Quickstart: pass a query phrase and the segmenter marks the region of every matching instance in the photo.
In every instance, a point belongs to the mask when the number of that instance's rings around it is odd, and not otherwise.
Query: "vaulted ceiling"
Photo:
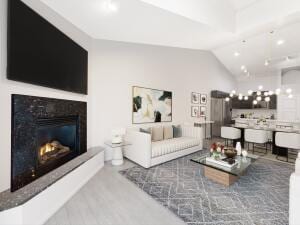
[[[300,48],[299,40],[300,36],[300,0],[162,0],[40,0],[93,38],[176,47],[195,49],[211,50],[232,73],[237,76],[246,76],[247,74],[240,69],[244,64],[250,74],[260,74],[271,73],[279,68],[298,64],[298,55]],[[112,10],[108,10],[102,7],[108,3],[117,7]],[[276,44],[279,39],[286,41],[281,45]],[[264,64],[265,60],[270,60],[270,64],[266,67]],[[239,52],[239,56],[234,56],[235,52]],[[283,60],[289,55],[289,60]],[[26,2],[35,0],[22,0]]]

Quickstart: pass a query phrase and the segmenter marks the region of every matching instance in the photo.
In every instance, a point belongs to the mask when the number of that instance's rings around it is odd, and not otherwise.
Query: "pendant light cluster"
[[[267,102],[267,103],[271,101],[271,96],[275,94],[278,95],[282,94],[282,90],[279,88],[274,91],[263,91],[263,87],[262,85],[258,86],[258,90],[255,92],[252,90],[248,90],[247,96],[241,93],[237,94],[238,93],[234,90],[232,90],[229,96],[231,96],[224,99],[228,102],[229,102],[231,98],[237,96],[240,101],[248,101],[250,96],[252,97],[253,105],[257,105],[258,103],[262,101]],[[288,98],[293,98],[292,90],[293,89],[289,88],[284,92],[287,94]]]

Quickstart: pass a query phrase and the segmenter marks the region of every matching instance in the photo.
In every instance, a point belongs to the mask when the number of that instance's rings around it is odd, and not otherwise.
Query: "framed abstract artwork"
[[[200,104],[205,105],[207,104],[207,94],[201,94],[200,97]]]
[[[133,124],[151,123],[164,122],[172,122],[172,92],[168,91],[154,89],[135,86],[133,86],[132,119]]]
[[[192,92],[191,95],[191,103],[194,104],[200,104],[200,94],[198,93]]]
[[[191,106],[191,116],[194,117],[198,117],[200,108],[199,106]]]
[[[200,112],[200,117],[205,117],[206,115],[206,106],[200,106],[200,110],[199,114]]]

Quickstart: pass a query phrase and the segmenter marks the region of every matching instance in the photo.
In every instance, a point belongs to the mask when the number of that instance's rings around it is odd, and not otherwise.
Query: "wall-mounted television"
[[[88,90],[88,52],[74,41],[25,4],[20,0],[8,0],[8,49],[7,54],[8,58],[7,73],[7,78],[11,80],[23,82],[83,94],[87,94]]]

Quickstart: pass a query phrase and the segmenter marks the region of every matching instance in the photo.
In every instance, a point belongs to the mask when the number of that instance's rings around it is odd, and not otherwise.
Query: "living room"
[[[272,224],[288,224],[290,214],[294,216],[289,222],[296,225],[297,218],[289,209],[289,177],[295,170],[295,163],[269,159],[265,156],[254,161],[269,177],[277,168],[282,174],[276,179],[284,179],[279,182],[270,178],[269,183],[259,185],[259,181],[267,178],[252,164],[244,177],[239,173],[230,175],[240,178],[227,187],[201,175],[203,171],[202,165],[190,160],[209,151],[213,142],[221,138],[212,139],[213,133],[211,117],[212,102],[211,92],[216,90],[225,94],[224,101],[236,90],[245,93],[251,87],[254,91],[261,83],[269,92],[278,84],[270,85],[269,76],[258,78],[254,74],[248,75],[250,64],[247,73],[240,71],[234,74],[233,63],[240,69],[240,62],[235,55],[247,53],[230,49],[232,61],[228,62],[224,58],[223,46],[250,40],[255,36],[281,27],[277,24],[268,25],[269,18],[260,18],[254,34],[250,34],[251,29],[241,34],[234,33],[235,11],[255,10],[255,6],[264,7],[268,0],[246,1],[238,8],[232,7],[233,1],[224,1],[218,6],[204,1],[196,8],[200,13],[189,11],[194,2],[186,8],[180,3],[173,10],[154,1],[130,0],[126,1],[94,0],[87,3],[67,1],[10,0],[41,17],[74,42],[86,58],[85,73],[86,89],[80,91],[68,90],[76,81],[69,80],[70,84],[63,88],[43,84],[43,75],[31,82],[6,71],[13,61],[10,52],[15,37],[24,46],[28,40],[12,36],[13,23],[8,22],[8,18],[17,18],[6,0],[0,3],[1,28],[0,43],[1,58],[0,71],[1,132],[0,187],[0,224]],[[24,146],[25,152],[33,151],[24,137],[34,137],[34,132],[28,128],[32,122],[21,123],[33,113],[39,126],[44,126],[53,115],[60,119],[62,108],[68,115],[63,122],[71,129],[79,125],[81,151],[75,156],[46,172],[39,172],[26,161],[22,162],[32,174],[24,179],[13,177],[18,168],[21,152],[16,146]],[[167,128],[158,134],[172,128],[171,140],[175,135],[173,126],[182,125],[181,136],[198,138],[200,142],[181,154],[177,151],[170,157],[139,156],[147,147],[137,136],[129,136],[141,128],[160,126]],[[171,100],[169,115],[149,120],[149,106],[143,119],[136,115],[133,106],[134,96],[152,95],[151,104],[162,104],[153,101],[156,93],[171,93],[166,99]],[[300,9],[298,3],[291,2],[284,13],[275,8],[269,14],[274,23],[276,16],[287,18],[282,27],[299,22],[293,9]],[[112,165],[113,153],[119,147],[112,139],[124,136],[121,145],[121,166]],[[260,202],[261,193],[247,192],[255,183],[261,192],[272,187],[277,196],[268,196],[271,200],[264,199]],[[156,184],[147,190],[147,185],[153,181],[145,181],[141,191],[139,177],[150,176],[159,171],[155,180]],[[182,196],[175,196],[174,187],[179,193],[200,194],[194,198],[189,195],[190,201],[184,201]],[[236,205],[241,199],[234,199],[234,195],[245,195],[243,204]],[[297,85],[287,85],[293,89],[293,99],[297,99]],[[293,130],[297,135],[299,128],[295,117]],[[46,109],[41,118],[39,110],[45,103]],[[56,143],[64,154],[68,147]],[[294,56],[298,46],[287,50]],[[240,109],[233,109],[236,115],[246,113]],[[265,159],[270,161],[268,172],[264,165]],[[289,67],[298,66],[297,57]],[[176,183],[173,176],[186,181]],[[162,186],[166,182],[173,183],[173,187]],[[206,203],[203,195],[208,193],[210,198]],[[148,140],[152,146],[155,134]],[[226,33],[210,27],[226,29]],[[48,47],[56,48],[54,40]],[[253,207],[257,204],[263,204],[262,208]],[[50,121],[56,125],[62,120]],[[246,25],[246,21],[241,21],[239,26]],[[181,169],[187,173],[176,174]],[[295,179],[295,189],[300,180]],[[32,31],[35,24],[28,24]],[[266,114],[274,113],[266,108]],[[181,202],[170,203],[178,198]],[[82,119],[72,118],[75,114]],[[292,204],[298,199],[297,193]],[[278,6],[284,3],[278,0]],[[36,131],[43,133],[43,128]],[[261,109],[255,113],[262,114]],[[295,203],[293,210],[298,209]]]

